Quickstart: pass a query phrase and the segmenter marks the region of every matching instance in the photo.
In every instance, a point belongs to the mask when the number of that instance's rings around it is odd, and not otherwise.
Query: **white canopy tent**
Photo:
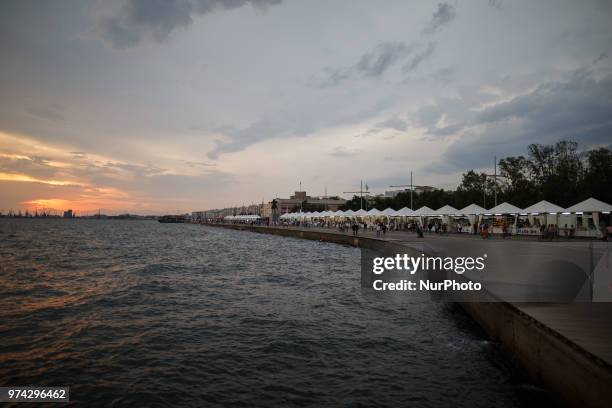
[[[428,216],[435,215],[436,211],[426,206],[423,206],[415,211],[414,211],[413,215],[416,216]]]
[[[504,231],[503,227],[506,226],[512,231],[516,231],[518,219],[520,214],[525,211],[507,202],[504,202],[488,210],[484,215],[486,217],[495,217],[490,231],[494,233],[499,233]],[[511,227],[506,221],[503,216],[512,216]]]
[[[377,216],[381,214],[381,211],[375,208],[373,208],[368,211],[367,210],[367,215],[370,216]]]
[[[533,235],[541,232],[540,226],[556,225],[560,235],[567,235],[569,231],[577,236],[601,237],[604,224],[610,225],[609,215],[612,211],[612,205],[591,197],[566,209],[548,201],[542,200],[524,209],[519,208],[508,202],[504,202],[488,210],[473,203],[460,210],[446,204],[437,210],[424,206],[415,211],[407,207],[397,210],[387,208],[381,211],[375,208],[366,211],[362,209],[356,211],[350,210],[344,211],[298,212],[281,214],[279,218],[284,220],[293,219],[306,220],[316,218],[343,217],[409,217],[420,218],[421,223],[426,222],[425,217],[445,217],[444,222],[460,231],[467,225],[477,226],[485,216],[489,225],[493,217],[492,226],[498,230],[504,226],[509,226],[513,224],[515,232],[522,235]],[[254,221],[260,219],[260,215],[252,214],[250,215],[231,215],[223,218],[228,221]],[[470,222],[466,223],[466,217]]]
[[[465,216],[468,220],[472,227],[472,231],[476,231],[475,227],[478,223],[479,217],[488,212],[486,209],[476,204],[473,203],[469,205],[458,211],[459,214]],[[470,232],[467,228],[465,232]]]
[[[482,215],[488,212],[485,208],[479,206],[473,203],[467,206],[460,210],[459,211],[460,214],[468,216],[471,215]]]
[[[432,209],[426,206],[423,206],[413,212],[412,216],[418,216],[419,218],[419,222],[422,226],[423,225],[425,224],[424,219],[424,217],[435,215],[435,210]]]
[[[531,214],[535,215],[539,214],[544,213],[552,214],[565,212],[565,209],[555,204],[549,202],[545,200],[543,200],[526,208],[521,213],[527,214]]]
[[[594,236],[601,237],[602,233],[599,222],[600,220],[600,214],[610,214],[612,211],[612,205],[591,197],[566,209],[566,213],[571,213],[572,215],[574,225],[576,225],[576,236]],[[588,219],[592,217],[593,227],[592,229],[589,223]],[[579,224],[581,228],[578,230]],[[580,218],[580,224],[578,222]]]
[[[386,209],[381,211],[380,214],[381,215],[389,217],[395,215],[396,211],[391,208],[386,208]]]
[[[502,215],[506,214],[513,215],[519,214],[524,212],[525,211],[509,203],[505,202],[504,202],[486,211],[488,212],[484,215],[490,214],[497,215]]]
[[[397,216],[401,216],[406,217],[413,216],[415,215],[413,210],[407,207],[404,207],[399,210],[396,211],[394,215]]]
[[[460,216],[459,211],[455,208],[449,205],[446,205],[435,211],[435,216],[441,217],[443,225],[445,224],[444,228],[448,230],[453,230],[457,226],[450,222],[452,217]]]
[[[566,209],[566,212],[574,213],[595,212],[608,213],[612,212],[612,205],[606,203],[591,197]]]
[[[524,235],[537,235],[541,233],[540,228],[541,225],[558,224],[561,216],[564,222],[569,223],[568,215],[559,216],[565,211],[562,207],[542,199],[541,201],[530,206],[524,209],[520,215],[522,218],[521,223],[517,222],[518,228],[514,232]],[[524,222],[525,216],[527,221]]]
[[[448,216],[454,216],[459,215],[460,211],[455,208],[449,205],[446,205],[442,207],[435,211],[437,215]]]

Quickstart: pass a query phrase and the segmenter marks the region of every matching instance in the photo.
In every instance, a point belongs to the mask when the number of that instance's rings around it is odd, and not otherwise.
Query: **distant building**
[[[301,209],[308,211],[304,206],[311,208],[316,207],[317,210],[323,210],[336,211],[347,202],[345,200],[338,197],[328,197],[324,196],[314,197],[308,196],[305,191],[296,191],[293,195],[288,198],[277,198],[263,205],[261,216],[264,218],[272,218],[276,215],[298,211]],[[273,209],[274,202],[276,202],[276,209]]]
[[[64,211],[63,216],[65,218],[73,218],[74,216],[73,211],[70,209],[66,211]]]
[[[194,222],[197,222],[207,220],[223,218],[223,217],[231,215],[237,215],[240,213],[238,208],[224,208],[222,209],[214,209],[203,211],[197,211],[193,212],[191,217]]]
[[[414,186],[414,192],[418,194],[419,194],[426,192],[430,192],[436,190],[436,188],[431,186]]]
[[[213,209],[202,211],[196,211],[192,212],[191,217],[192,221],[197,222],[206,220],[219,219],[223,218],[227,216],[244,215],[261,215],[262,208],[265,204],[252,204],[252,205],[236,207],[230,207],[218,209]]]
[[[191,217],[194,222],[216,219],[220,219],[226,216],[241,215],[259,215],[263,218],[270,218],[274,219],[282,214],[297,211],[305,205],[309,208],[317,207],[317,209],[335,211],[345,204],[347,200],[337,197],[309,197],[305,191],[297,191],[289,198],[276,198],[268,203],[254,204],[238,207],[232,207],[202,211],[193,211]],[[276,203],[276,208],[273,210],[274,202]],[[305,208],[304,211],[309,211]]]
[[[385,191],[384,196],[386,198],[394,198],[400,193],[408,193],[411,191],[408,189],[402,189],[404,190],[399,190]]]

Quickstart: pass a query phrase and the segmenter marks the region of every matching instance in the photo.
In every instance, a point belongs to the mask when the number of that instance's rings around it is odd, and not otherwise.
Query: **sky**
[[[393,184],[407,184],[412,170],[415,184],[454,189],[467,169],[492,169],[494,158],[526,153],[526,145],[572,138],[585,148],[612,144],[612,3],[608,1],[449,1],[143,0],[94,1],[66,0],[48,1],[4,0],[0,4],[0,209],[70,208],[82,213],[178,213],[255,203],[291,195],[300,185],[311,195],[338,195],[359,189],[360,180],[366,181],[372,193],[382,193]]]

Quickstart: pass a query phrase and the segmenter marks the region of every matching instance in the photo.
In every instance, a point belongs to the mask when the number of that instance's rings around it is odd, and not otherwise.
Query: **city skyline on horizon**
[[[528,143],[550,144],[562,139],[576,140],[582,148],[611,145],[612,80],[611,31],[612,3],[603,1],[573,2],[510,2],[495,0],[476,2],[308,2],[272,0],[141,2],[132,0],[39,2],[27,0],[0,3],[0,84],[4,97],[0,110],[0,209],[73,209],[77,214],[97,212],[147,214],[181,213],[260,202],[291,195],[301,182],[310,195],[336,195],[351,199],[341,192],[358,190],[362,178],[376,194],[389,190],[391,185],[406,184],[413,170],[415,184],[451,189],[461,183],[461,173],[471,169],[493,169],[493,158],[524,154]]]

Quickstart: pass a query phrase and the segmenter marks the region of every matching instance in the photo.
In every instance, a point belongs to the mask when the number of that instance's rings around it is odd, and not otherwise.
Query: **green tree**
[[[360,209],[361,207],[361,200],[360,196],[354,195],[352,199],[348,200],[344,205],[339,208],[343,211],[345,211],[351,209],[351,210],[356,211]],[[364,196],[363,201],[365,205],[365,201],[366,199]]]
[[[588,152],[586,156],[586,168],[584,174],[584,181],[582,185],[581,198],[585,199],[592,196],[605,202],[612,203],[612,152],[606,148],[598,148]]]
[[[576,202],[579,196],[580,184],[583,173],[583,164],[577,149],[577,143],[572,141],[560,141],[553,145],[532,144],[528,146],[529,166],[533,182],[537,187],[537,195],[532,198],[536,200],[545,199],[565,207],[570,206]]]
[[[473,170],[470,170],[463,174],[462,181],[456,191],[456,195],[454,201],[456,208],[460,209],[472,203],[475,203],[484,207],[490,207],[493,202],[495,182],[483,172],[478,173]]]
[[[522,155],[517,157],[508,157],[500,160],[499,164],[501,177],[503,176],[499,182],[499,190],[502,200],[510,202],[522,208],[526,207],[533,204],[533,197],[537,197],[537,190],[530,176],[530,162]]]

